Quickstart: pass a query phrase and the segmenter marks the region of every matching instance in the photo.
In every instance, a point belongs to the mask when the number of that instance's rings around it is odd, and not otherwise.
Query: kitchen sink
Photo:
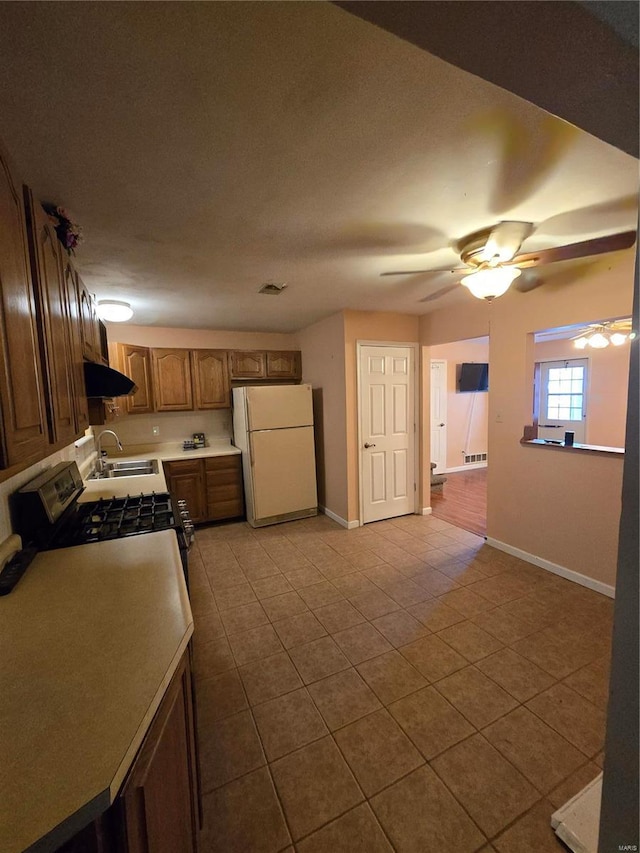
[[[149,459],[145,460],[123,461],[104,461],[102,471],[97,470],[93,472],[87,479],[91,480],[96,479],[103,479],[129,477],[158,474],[159,470],[158,460],[154,459]]]

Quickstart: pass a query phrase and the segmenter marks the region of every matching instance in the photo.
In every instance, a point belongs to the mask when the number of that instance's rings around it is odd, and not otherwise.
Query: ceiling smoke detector
[[[259,289],[259,293],[270,295],[279,295],[287,286],[287,284],[283,282],[265,282]]]

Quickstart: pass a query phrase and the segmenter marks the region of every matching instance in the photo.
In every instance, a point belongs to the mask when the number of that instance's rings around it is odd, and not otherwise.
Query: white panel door
[[[584,358],[541,363],[540,376],[540,396],[538,438],[563,442],[565,431],[574,431],[574,443],[585,443],[587,404],[588,359]]]
[[[359,395],[361,438],[360,456],[363,514],[364,523],[415,512],[414,440],[413,350],[409,347],[375,346],[361,346],[360,351],[360,384]]]
[[[446,470],[447,442],[446,424],[447,420],[447,360],[431,360],[430,383],[431,436],[431,462],[436,464],[434,473],[442,473]]]
[[[317,507],[314,432],[312,426],[299,428],[258,431],[250,433],[250,450],[253,487],[254,515],[256,520],[264,519]]]

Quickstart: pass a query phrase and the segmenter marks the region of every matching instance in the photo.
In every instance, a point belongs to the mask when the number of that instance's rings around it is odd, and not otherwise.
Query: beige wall
[[[489,362],[489,345],[486,338],[478,340],[459,341],[430,347],[430,359],[443,359],[447,361],[447,409],[446,422],[447,454],[446,469],[461,467],[464,462],[464,454],[484,453],[488,451],[488,420],[489,392],[467,393],[459,393],[457,389],[456,376],[456,367],[463,362]]]
[[[628,389],[630,348],[627,344],[617,347],[611,346],[600,350],[588,348],[584,350],[577,350],[571,341],[567,340],[536,342],[534,349],[534,357],[536,361],[546,361],[576,358],[589,358],[587,401],[586,436],[585,443],[618,447],[624,447]]]
[[[497,540],[607,584],[615,583],[617,544],[623,462],[620,457],[558,451],[554,448],[521,446],[523,425],[530,422],[534,349],[532,331],[623,316],[631,314],[634,254],[632,250],[603,258],[574,278],[568,274],[526,294],[511,291],[489,305],[476,301],[430,314],[421,321],[421,341],[427,345],[487,333],[490,326],[491,386],[489,409],[488,536]]]
[[[271,333],[213,330],[173,328],[135,325],[127,323],[107,323],[107,334],[109,342],[120,342],[149,347],[159,347],[227,349],[258,349],[291,350],[299,349],[298,334]]]
[[[311,384],[313,389],[319,504],[345,521],[348,517],[346,420],[347,414],[345,384],[344,315],[340,312],[316,323],[299,333],[300,348],[302,353],[303,381]]]
[[[356,341],[412,343],[419,341],[419,318],[409,315],[379,312],[344,311],[344,341],[345,363],[347,448],[348,508],[348,520],[358,520],[360,515],[359,502],[359,459],[358,434],[357,366]],[[419,423],[418,436],[418,450],[420,470],[423,468],[421,432]],[[416,417],[419,411],[419,401],[416,399]],[[416,348],[416,362],[419,360]]]
[[[184,440],[192,437],[194,432],[204,432],[207,442],[230,439],[233,433],[232,425],[231,408],[214,411],[173,412],[125,415],[118,418],[115,422],[93,428],[97,435],[105,428],[113,428],[117,433],[125,450],[132,445],[150,445],[172,443],[181,445]],[[110,450],[111,442],[105,439],[105,449]],[[156,426],[159,431],[156,436],[153,431]]]

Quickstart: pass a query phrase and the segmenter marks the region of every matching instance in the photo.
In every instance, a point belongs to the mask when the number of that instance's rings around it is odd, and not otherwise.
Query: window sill
[[[553,442],[548,440],[538,439],[527,440],[521,439],[520,443],[524,446],[535,446],[548,448],[565,451],[583,453],[595,453],[618,456],[624,456],[625,450],[623,447],[615,447],[594,445],[582,444],[576,444],[569,446],[565,445],[564,442]]]

